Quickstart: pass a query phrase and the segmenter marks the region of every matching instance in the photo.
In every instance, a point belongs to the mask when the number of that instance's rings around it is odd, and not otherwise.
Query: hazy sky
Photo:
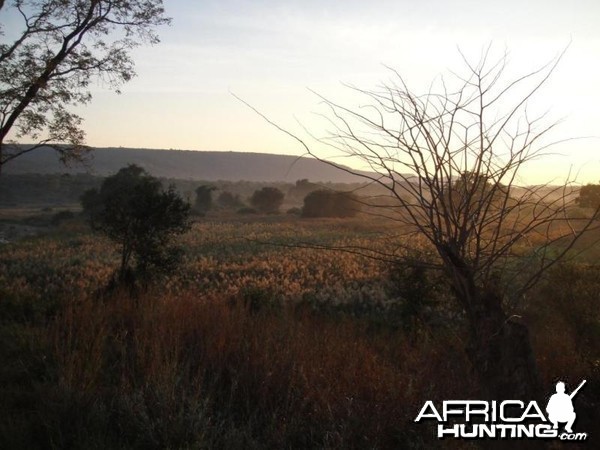
[[[535,103],[550,110],[550,118],[566,119],[553,135],[558,138],[600,135],[600,0],[514,0],[326,1],[254,1],[230,0],[174,1],[165,0],[166,11],[173,18],[172,26],[160,29],[161,45],[135,50],[138,78],[125,86],[121,95],[97,89],[92,104],[82,109],[89,145],[97,146],[250,151],[300,155],[303,151],[294,141],[274,129],[232,96],[232,91],[292,131],[298,131],[297,118],[318,135],[322,126],[313,113],[320,110],[318,99],[306,88],[313,89],[333,99],[347,99],[341,81],[370,89],[391,76],[384,64],[395,68],[415,87],[424,86],[438,74],[462,69],[457,47],[474,56],[492,41],[499,54],[508,48],[510,69],[524,72],[546,63],[571,42],[569,49],[550,81]],[[592,138],[569,143],[557,150],[563,154],[528,174],[528,181],[536,182],[560,175],[571,165],[577,170],[582,169],[580,180],[600,181],[600,139]]]

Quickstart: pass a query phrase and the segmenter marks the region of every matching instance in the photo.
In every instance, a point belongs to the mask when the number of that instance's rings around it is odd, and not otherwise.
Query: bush
[[[220,206],[226,208],[238,208],[243,206],[243,202],[241,200],[239,195],[235,195],[228,191],[223,191],[218,197],[217,201]]]
[[[277,213],[283,202],[284,194],[279,189],[272,187],[266,187],[255,191],[250,200],[251,205],[259,211],[263,213],[271,214],[272,213]]]
[[[600,185],[588,184],[582,187],[580,191],[579,196],[576,200],[580,207],[589,208],[598,208],[600,205]]]
[[[304,202],[304,206],[302,212],[302,217],[354,217],[360,210],[360,204],[356,195],[350,192],[343,192],[327,190],[318,190],[312,192],[305,197]]]
[[[195,200],[194,210],[201,215],[206,214],[212,207],[212,193],[216,188],[212,186],[206,185],[202,185],[195,190],[196,194],[196,202]]]

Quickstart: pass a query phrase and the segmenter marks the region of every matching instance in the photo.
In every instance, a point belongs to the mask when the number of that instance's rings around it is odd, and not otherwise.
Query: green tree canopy
[[[135,261],[135,274],[145,277],[159,273],[165,273],[174,269],[178,261],[179,249],[171,245],[173,237],[189,229],[189,217],[190,207],[171,186],[165,191],[159,179],[151,176],[139,166],[129,165],[114,175],[106,178],[99,190],[93,189],[85,192],[81,200],[84,211],[88,216],[92,228],[106,235],[120,246],[121,262],[118,276],[121,281],[132,272],[131,264]]]

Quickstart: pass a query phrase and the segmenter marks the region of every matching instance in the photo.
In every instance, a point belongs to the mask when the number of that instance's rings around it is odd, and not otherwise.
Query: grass
[[[65,223],[53,234],[0,247],[0,373],[0,448],[112,449],[213,448],[446,448],[450,443],[435,440],[429,427],[412,421],[425,400],[478,397],[479,388],[465,355],[461,328],[444,314],[431,312],[411,327],[410,317],[394,313],[388,272],[376,262],[348,254],[261,245],[263,241],[301,239],[374,245],[374,235],[383,229],[375,221],[308,221],[287,217],[280,220],[216,220],[199,223],[182,240],[187,256],[180,272],[134,300],[122,292],[97,296],[118,262],[111,244],[90,234],[75,223]],[[563,377],[571,386],[585,377],[590,385],[578,397],[578,428],[592,431],[597,422],[600,399],[591,387],[600,382],[600,319],[598,311],[598,268],[570,263],[557,268],[530,294],[527,302],[516,311],[529,324],[539,368],[546,386]]]

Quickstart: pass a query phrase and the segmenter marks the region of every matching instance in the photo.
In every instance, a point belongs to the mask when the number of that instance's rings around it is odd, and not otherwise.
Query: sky
[[[528,184],[545,182],[560,178],[570,169],[580,182],[598,182],[600,175],[600,4],[599,0],[504,0],[336,1],[324,0],[272,1],[217,0],[187,1],[165,0],[165,8],[173,23],[160,29],[161,44],[133,50],[138,76],[117,94],[95,85],[92,103],[80,109],[89,145],[99,147],[122,147],[259,152],[300,155],[304,150],[291,138],[273,127],[232,95],[240,97],[286,129],[301,135],[305,128],[317,136],[327,127],[317,114],[323,109],[313,91],[350,106],[355,101],[344,84],[370,89],[391,78],[388,66],[398,71],[416,91],[426,88],[438,75],[465,70],[458,49],[474,58],[491,43],[498,55],[509,51],[509,72],[524,73],[544,65],[568,46],[567,52],[535,102],[536,107],[549,112],[549,119],[562,121],[552,136],[557,140],[577,138],[553,149],[558,154],[539,163],[526,174]]]

